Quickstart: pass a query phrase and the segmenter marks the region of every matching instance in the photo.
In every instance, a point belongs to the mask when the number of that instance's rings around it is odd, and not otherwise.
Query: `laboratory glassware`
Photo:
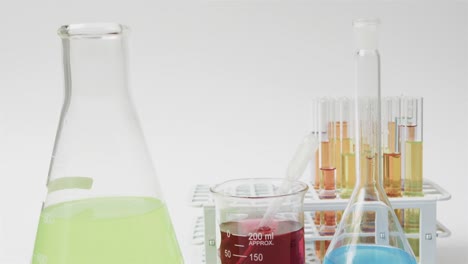
[[[324,260],[324,264],[372,264],[376,263],[383,264],[387,263],[416,264],[415,258],[392,207],[381,185],[381,137],[380,82],[380,57],[377,48],[377,34],[379,21],[375,19],[359,19],[354,21],[353,25],[356,38],[357,52],[355,56],[356,64],[356,127],[355,138],[356,146],[356,167],[357,183],[330,245],[328,249]]]
[[[340,160],[341,172],[337,174],[337,178],[341,178],[341,182],[340,189],[339,193],[341,198],[348,198],[350,197],[355,185],[355,171],[354,144],[353,140],[354,134],[354,128],[353,111],[354,101],[350,98],[345,97],[340,99],[340,118],[342,125],[340,136],[340,143],[339,156],[336,158]]]
[[[319,119],[320,109],[321,105],[324,104],[324,98],[314,98],[312,102],[312,118],[311,122],[312,126],[312,133],[316,135],[319,140],[319,144],[317,146],[314,151],[314,156],[311,162],[311,173],[313,176],[313,186],[315,191],[319,192],[322,186],[321,182],[322,182],[320,167],[321,167],[321,153],[322,155],[321,149],[322,149],[320,140],[323,136],[322,133],[327,133],[327,131],[323,129],[323,126],[319,125],[320,117]],[[323,256],[325,251],[325,241],[315,241],[315,252],[316,256]],[[318,230],[320,230],[323,217],[323,212],[319,211],[315,211],[314,222]]]
[[[318,144],[314,150],[313,158],[312,159],[310,163],[311,164],[310,168],[313,182],[313,188],[318,191],[320,188],[320,144]],[[318,114],[319,114],[320,98],[314,98],[312,101],[311,114],[312,118],[311,123],[311,133],[315,135],[318,139],[319,138],[320,130]]]
[[[402,159],[400,130],[401,124],[401,97],[387,97],[382,99],[382,141],[383,163],[383,187],[388,197],[402,197],[402,192],[401,184],[402,182]],[[395,209],[395,213],[397,216],[401,225],[403,225],[403,211],[400,209]]]
[[[319,196],[320,198],[329,199],[336,198],[336,170],[335,157],[334,153],[336,149],[335,145],[336,141],[334,140],[336,133],[335,131],[336,127],[334,118],[335,110],[335,100],[332,98],[322,98],[319,102],[319,111],[318,115],[319,121],[319,132],[320,130],[319,139],[319,166],[320,181]]]
[[[65,77],[65,96],[47,182],[47,194],[40,217],[32,260],[32,264],[100,264],[104,263],[121,264],[165,263],[174,264],[184,263],[171,222],[142,132],[129,94],[127,70],[128,65],[126,49],[128,28],[122,25],[109,23],[97,24],[77,24],[62,26],[58,31],[63,47],[63,62]]]
[[[401,157],[399,130],[401,117],[400,116],[400,97],[387,97],[382,100],[382,125],[383,135],[382,139],[383,155],[383,175],[384,183],[383,181],[384,188],[388,197],[401,197]]]
[[[217,225],[216,240],[218,251],[218,263],[225,264],[272,263],[286,263],[305,264],[305,258],[303,200],[308,188],[307,184],[297,181],[289,181],[287,189],[283,188],[285,179],[263,178],[249,178],[232,180],[213,186],[210,190],[213,195],[215,204]],[[273,203],[276,207],[275,214],[270,216],[271,220],[264,226],[260,225],[268,209]]]
[[[350,106],[350,102],[349,98],[344,97],[340,97],[335,100],[335,110],[334,115],[335,131],[333,139],[335,142],[334,160],[336,169],[336,191],[339,195],[343,188],[342,175],[342,154],[350,152],[352,146],[352,142],[349,137],[349,128],[350,124],[349,120]]]
[[[322,199],[336,199],[336,157],[335,152],[338,150],[337,147],[340,131],[339,130],[340,125],[337,121],[337,113],[339,109],[337,106],[337,99],[329,97],[325,97],[318,100],[318,105],[317,120],[319,135],[318,168],[316,171],[319,178],[319,183],[318,196]],[[336,227],[336,211],[326,210],[328,211],[316,211],[315,216],[315,222],[318,227],[319,231],[322,235],[333,235]],[[325,252],[328,245],[329,241],[316,241],[315,246],[316,254],[319,258],[323,258]]]
[[[423,98],[419,97],[404,97],[402,100],[402,112],[404,123],[402,126],[405,153],[404,162],[404,196],[409,197],[420,197],[424,196],[423,191]],[[420,210],[417,208],[409,208],[404,210],[404,229],[406,233],[419,233],[420,225]],[[417,258],[419,258],[420,245],[418,238],[409,238],[408,240]]]
[[[404,129],[405,133],[404,137],[405,151],[405,164],[404,187],[404,196],[423,196],[423,162],[423,98],[405,97],[403,100],[403,114],[405,118]]]
[[[336,125],[335,132],[335,150],[334,154],[335,156],[334,160],[336,169],[336,193],[342,198],[349,198],[354,187],[355,177],[351,178],[356,174],[354,173],[350,174],[350,164],[349,159],[353,160],[353,148],[352,133],[353,129],[352,114],[352,99],[345,97],[341,97],[336,100],[335,111],[335,121]],[[343,214],[343,210],[339,210],[335,212],[336,218],[334,226],[327,230],[334,232],[319,232],[323,235],[334,235],[336,228],[336,223],[340,222]],[[323,258],[330,242],[331,241],[327,240],[323,253],[319,254]]]

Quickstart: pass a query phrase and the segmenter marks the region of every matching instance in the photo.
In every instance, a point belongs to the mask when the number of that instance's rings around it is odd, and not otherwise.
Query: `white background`
[[[54,31],[62,24],[85,22],[114,21],[129,25],[133,30],[130,36],[131,86],[134,99],[186,260],[190,264],[190,225],[192,221],[187,204],[189,187],[196,183],[214,184],[226,179],[245,177],[282,177],[295,148],[309,128],[310,118],[309,108],[312,97],[328,95],[353,95],[353,51],[351,22],[354,17],[368,16],[381,17],[382,90],[384,95],[417,95],[425,97],[424,144],[424,176],[439,183],[454,195],[450,201],[439,203],[438,219],[453,231],[452,238],[438,240],[439,263],[468,263],[467,203],[468,125],[468,5],[466,1],[355,1],[275,1],[263,0],[161,1],[103,1],[87,0],[72,2],[55,0],[51,1],[0,1],[0,158],[0,260],[6,264],[29,263],[41,204],[45,196],[45,183],[63,96],[63,83],[60,40]]]

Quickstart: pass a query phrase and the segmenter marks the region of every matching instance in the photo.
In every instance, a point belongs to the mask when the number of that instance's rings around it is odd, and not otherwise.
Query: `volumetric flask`
[[[382,186],[382,170],[380,89],[380,57],[377,47],[377,37],[378,19],[361,19],[354,22],[354,28],[357,42],[356,65],[356,106],[355,117],[356,122],[355,133],[355,147],[356,173],[357,179],[355,187],[343,216],[325,256],[324,264],[416,264],[416,260],[393,209]]]
[[[137,264],[162,263],[175,264],[184,263],[181,254],[167,209],[162,197],[158,182],[129,93],[128,87],[126,43],[127,27],[117,24],[75,24],[61,27],[58,32],[63,44],[63,59],[65,75],[65,97],[48,176],[47,187],[47,196],[42,209],[37,232],[32,264]]]
[[[259,178],[251,178],[228,181],[210,188],[215,200],[217,225],[217,245],[219,249],[219,256],[218,263],[225,264],[270,263],[295,264],[305,264],[304,224],[303,205],[304,196],[308,189],[307,184],[297,181],[287,181],[288,188],[284,188],[285,179]]]

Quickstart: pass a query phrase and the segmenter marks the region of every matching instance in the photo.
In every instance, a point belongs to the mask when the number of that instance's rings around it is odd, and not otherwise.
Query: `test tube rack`
[[[452,196],[441,187],[435,183],[426,179],[423,185],[424,197],[409,197],[389,198],[394,209],[420,208],[420,233],[406,234],[408,238],[420,238],[420,264],[436,264],[436,256],[437,238],[441,238],[450,237],[451,231],[441,223],[437,221],[437,202],[449,200]],[[216,264],[218,251],[216,247],[216,229],[215,208],[214,203],[209,190],[209,185],[198,184],[194,187],[190,197],[190,206],[200,209],[199,214],[195,220],[193,231],[192,244],[198,248],[194,250],[194,254],[199,254],[193,258],[198,259],[197,263]],[[348,203],[348,199],[320,199],[316,191],[311,187],[304,198],[304,220],[306,256],[306,264],[318,264],[322,262],[315,256],[315,241],[324,240],[331,240],[332,236],[321,236],[318,231],[314,223],[314,211],[344,210]]]

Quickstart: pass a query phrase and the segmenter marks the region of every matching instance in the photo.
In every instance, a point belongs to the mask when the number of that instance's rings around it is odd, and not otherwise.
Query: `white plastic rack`
[[[432,181],[425,180],[423,185],[424,197],[412,197],[390,198],[391,203],[394,209],[407,208],[420,208],[420,233],[406,234],[408,238],[420,238],[420,264],[436,264],[436,238],[440,238],[449,237],[451,233],[445,226],[437,221],[437,202],[449,200],[452,196],[441,187]],[[198,250],[200,263],[217,264],[216,230],[215,207],[209,189],[209,185],[198,185],[193,188],[190,202],[193,207],[197,207],[203,209],[201,215],[196,218],[193,230],[193,244],[203,247],[205,250]],[[310,188],[305,197],[304,203],[306,256],[306,263],[311,264],[321,263],[315,255],[314,242],[320,240],[330,240],[332,236],[321,236],[316,228],[313,220],[314,212],[319,211],[344,210],[348,202],[348,199],[334,199],[328,200],[320,199],[314,189]]]

